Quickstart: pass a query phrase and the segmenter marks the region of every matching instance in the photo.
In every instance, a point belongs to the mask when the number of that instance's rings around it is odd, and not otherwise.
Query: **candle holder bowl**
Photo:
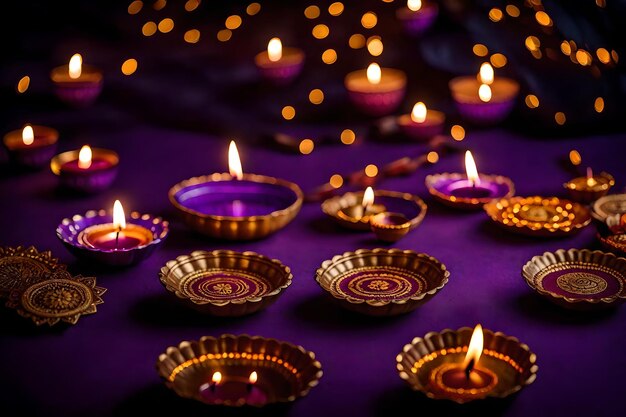
[[[316,280],[322,289],[328,294],[341,306],[349,310],[372,316],[390,316],[402,314],[412,311],[430,299],[447,284],[450,273],[442,263],[429,255],[408,250],[378,248],[373,250],[363,249],[338,255],[329,260],[324,261],[316,273]]]
[[[384,206],[386,210],[380,210],[403,214],[409,221],[411,230],[418,226],[423,220],[427,211],[427,207],[423,200],[413,194],[384,190],[374,190],[375,200],[375,205],[378,207]],[[364,191],[358,192],[348,192],[340,196],[333,197],[324,201],[321,206],[323,212],[335,221],[341,226],[351,230],[355,230],[362,231],[371,230],[370,221],[372,216],[368,215],[358,218],[346,214],[351,207],[357,206],[361,207],[363,199]]]
[[[156,368],[165,385],[181,397],[203,401],[200,391],[202,386],[211,381],[212,373],[219,371],[226,377],[246,379],[252,371],[256,371],[258,375],[256,386],[267,395],[266,404],[291,402],[308,394],[310,390],[318,384],[323,373],[320,362],[315,359],[315,354],[299,346],[283,341],[257,336],[224,334],[218,337],[204,336],[198,341],[184,341],[175,347],[170,347],[158,357]],[[220,405],[233,407],[242,406],[247,402],[227,399]]]
[[[423,337],[415,337],[412,342],[404,346],[402,350],[396,357],[396,367],[400,377],[414,390],[421,392],[431,399],[444,399],[462,403],[489,397],[500,398],[505,398],[519,391],[524,387],[533,383],[537,375],[536,355],[530,351],[529,347],[513,337],[486,329],[483,330],[484,340],[484,347],[479,362],[483,367],[491,370],[498,376],[496,386],[482,396],[470,393],[467,397],[457,396],[463,392],[456,392],[449,396],[433,387],[430,380],[433,370],[445,363],[462,363],[467,352],[473,329],[466,327],[456,330],[446,329],[440,332],[429,332]]]
[[[179,256],[174,260],[168,261],[159,273],[159,278],[164,287],[187,305],[201,312],[217,316],[240,316],[250,314],[263,309],[272,304],[285,289],[291,285],[293,277],[289,268],[278,261],[253,252],[238,252],[227,250],[195,251],[188,255]]]
[[[94,66],[84,64],[82,67],[82,81],[75,81],[66,80],[64,76],[60,76],[59,74],[67,71],[68,66],[63,66],[53,69],[50,76],[54,84],[54,92],[59,99],[69,105],[78,108],[82,108],[87,107],[93,103],[101,93],[103,86],[103,77],[101,72]]]
[[[239,241],[261,239],[283,228],[295,218],[301,209],[303,198],[302,190],[294,183],[276,178],[252,174],[244,174],[242,180],[237,181],[228,173],[217,173],[210,175],[190,178],[175,185],[169,190],[169,200],[181,214],[184,222],[194,231],[214,238]],[[226,205],[232,205],[234,201],[239,201],[244,205],[251,203],[257,207],[252,215],[234,216],[224,209]]]
[[[586,177],[581,177],[575,178],[563,184],[564,188],[568,190],[571,199],[580,203],[589,204],[601,197],[605,196],[615,184],[613,176],[606,172],[602,172],[595,177],[597,182],[595,186],[588,186]]]
[[[23,142],[22,135],[22,130],[17,130],[7,133],[3,139],[3,143],[8,153],[10,160],[20,166],[32,169],[38,169],[47,165],[55,154],[58,144],[59,132],[55,129],[46,126],[36,125],[31,125],[34,135],[41,141],[45,142],[37,146],[21,147],[18,145]]]
[[[430,194],[438,201],[447,206],[457,208],[469,210],[480,209],[485,204],[498,199],[512,197],[515,193],[515,188],[514,184],[510,178],[498,175],[494,175],[478,174],[481,182],[488,183],[493,189],[492,195],[485,197],[469,197],[452,195],[456,185],[460,184],[467,181],[467,175],[459,173],[443,173],[439,174],[426,175],[425,184]]]
[[[149,257],[163,242],[169,233],[169,223],[161,218],[135,212],[131,212],[127,223],[143,227],[149,231],[152,239],[145,244],[128,249],[100,249],[87,244],[84,230],[89,227],[113,222],[112,213],[102,210],[91,210],[82,215],[75,215],[70,218],[66,218],[57,226],[56,234],[69,252],[79,258],[112,266],[128,266],[136,264]]]
[[[593,217],[601,223],[605,222],[608,216],[616,214],[622,214],[626,213],[626,193],[621,194],[612,194],[601,197],[593,203],[591,213]]]
[[[491,125],[499,123],[505,120],[513,110],[519,90],[519,84],[510,78],[500,77],[490,86],[493,93],[493,98],[488,102],[481,101],[478,95],[478,88],[474,89],[470,86],[477,83],[476,79],[472,77],[457,77],[450,81],[449,86],[457,109],[462,118],[475,124],[480,125]],[[471,91],[474,93],[467,93]]]
[[[85,193],[92,193],[101,191],[109,187],[115,179],[117,175],[119,161],[119,157],[117,153],[111,150],[96,148],[92,148],[92,157],[95,159],[102,159],[107,161],[110,165],[109,167],[95,171],[76,172],[68,173],[62,169],[64,164],[78,159],[79,150],[75,150],[64,152],[53,157],[50,163],[50,167],[53,174],[59,177],[60,185],[63,187]]]
[[[597,236],[600,242],[605,249],[610,251],[621,257],[626,257],[626,214],[613,214],[608,216],[607,216],[605,224],[599,226]]]
[[[20,293],[33,284],[53,278],[63,278],[69,276],[65,265],[59,263],[58,259],[54,258],[50,251],[39,252],[34,246],[26,247],[19,246],[17,247],[0,247],[0,298],[8,297],[14,292]]]
[[[418,11],[412,11],[406,7],[401,8],[396,11],[396,18],[401,21],[404,30],[408,35],[418,36],[427,31],[434,23],[439,13],[438,4],[433,2],[424,2]]]
[[[585,249],[560,249],[555,252],[546,252],[541,256],[535,256],[522,267],[522,275],[528,285],[536,292],[563,307],[574,309],[587,310],[613,306],[623,302],[626,298],[626,258],[617,257],[613,254],[600,251],[592,251]]]
[[[411,114],[404,114],[398,117],[396,120],[397,127],[409,138],[414,140],[423,142],[427,141],[433,137],[443,133],[445,125],[445,113],[436,110],[428,109],[428,119],[421,123],[416,123],[412,121]]]
[[[561,237],[571,235],[579,231],[590,223],[591,219],[590,211],[587,207],[577,203],[555,197],[529,196],[531,197],[519,197],[505,198],[484,204],[484,209],[490,218],[498,225],[509,231],[530,236],[547,237]]]
[[[273,62],[269,60],[267,52],[261,52],[255,56],[255,63],[260,74],[263,78],[277,85],[283,86],[291,83],[301,72],[304,66],[305,56],[304,51],[297,48],[289,47],[284,47],[282,50],[282,57],[279,61]]]

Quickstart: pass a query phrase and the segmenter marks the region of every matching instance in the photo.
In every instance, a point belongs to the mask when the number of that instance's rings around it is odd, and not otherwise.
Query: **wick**
[[[115,242],[115,249],[118,250],[119,236],[120,233],[122,229],[121,230],[121,226],[117,231],[116,233]]]
[[[469,362],[467,366],[464,371],[466,378],[467,382],[468,381],[470,380],[470,376],[475,364],[475,360],[472,358]]]

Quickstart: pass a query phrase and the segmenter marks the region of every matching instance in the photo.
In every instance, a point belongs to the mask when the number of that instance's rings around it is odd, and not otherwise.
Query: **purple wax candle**
[[[492,182],[482,181],[478,183],[467,180],[459,180],[450,183],[448,187],[451,196],[463,198],[475,198],[479,199],[492,197],[498,190],[497,186]]]
[[[111,185],[117,174],[117,167],[119,163],[119,159],[118,154],[108,149],[91,148],[88,146],[83,146],[79,151],[75,150],[62,153],[54,157],[50,163],[51,171],[59,177],[61,185],[67,188],[86,193],[101,191]]]
[[[110,161],[103,159],[95,158],[91,160],[91,165],[86,168],[82,168],[79,164],[79,160],[73,160],[65,163],[60,167],[63,171],[74,174],[88,174],[97,171],[107,169],[113,167]]]
[[[152,233],[144,227],[132,224],[128,224],[125,228],[121,229],[112,223],[108,223],[88,227],[83,233],[83,242],[92,248],[107,251],[127,250],[146,245],[152,241]]]

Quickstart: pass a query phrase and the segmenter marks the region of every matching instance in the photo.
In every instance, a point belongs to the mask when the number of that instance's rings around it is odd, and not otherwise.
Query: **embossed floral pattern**
[[[384,291],[389,289],[389,283],[385,281],[381,280],[374,280],[368,284],[368,288],[372,290],[375,290]]]
[[[213,290],[218,293],[220,294],[227,295],[232,293],[232,288],[230,284],[224,283],[218,283],[213,286]]]

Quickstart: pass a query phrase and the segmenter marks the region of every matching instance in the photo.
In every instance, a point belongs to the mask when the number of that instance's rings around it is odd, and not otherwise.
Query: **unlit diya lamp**
[[[304,52],[300,48],[287,47],[283,48],[280,38],[275,37],[270,40],[266,51],[261,52],[255,56],[255,63],[260,72],[262,77],[276,84],[288,84],[299,75],[303,67],[305,56]]]
[[[504,176],[479,174],[474,160],[470,151],[466,151],[465,156],[465,161],[466,175],[458,173],[447,173],[428,175],[425,180],[426,186],[430,193],[439,201],[452,207],[466,209],[477,209],[482,207],[486,203],[496,199],[513,196],[515,191],[514,185],[510,178]]]
[[[589,166],[587,169],[587,175],[575,178],[565,183],[564,186],[568,191],[572,200],[582,203],[590,203],[606,195],[615,182],[614,178],[609,174],[605,172],[595,175]]]
[[[426,105],[422,102],[417,102],[413,108],[411,114],[405,114],[398,117],[397,123],[401,130],[409,137],[418,140],[427,140],[443,132],[445,120],[445,116],[443,112],[427,109]]]
[[[406,33],[413,35],[420,35],[429,29],[435,21],[438,15],[438,4],[432,1],[412,0],[408,0],[406,7],[399,8],[396,12],[396,16],[401,22]]]
[[[107,149],[95,148],[85,145],[79,150],[68,151],[55,156],[50,163],[51,171],[59,177],[60,183],[63,187],[81,192],[89,193],[101,191],[109,187],[117,175],[117,169],[119,162],[119,158],[116,152]]]
[[[57,67],[52,70],[50,76],[55,88],[56,95],[63,101],[75,107],[86,107],[96,100],[102,89],[103,76],[101,71],[96,67],[88,65],[83,65],[81,54],[74,54],[70,59],[69,64]]]
[[[366,114],[373,116],[383,116],[391,113],[397,109],[405,95],[406,83],[406,74],[402,71],[390,68],[382,68],[376,63],[371,63],[366,70],[364,69],[351,72],[345,77],[344,83],[349,95],[351,101],[359,110]]]
[[[43,126],[26,124],[22,130],[15,130],[7,133],[4,137],[3,143],[7,150],[12,161],[19,165],[30,168],[40,168],[48,164],[54,155],[57,145],[59,134],[57,130]]]

